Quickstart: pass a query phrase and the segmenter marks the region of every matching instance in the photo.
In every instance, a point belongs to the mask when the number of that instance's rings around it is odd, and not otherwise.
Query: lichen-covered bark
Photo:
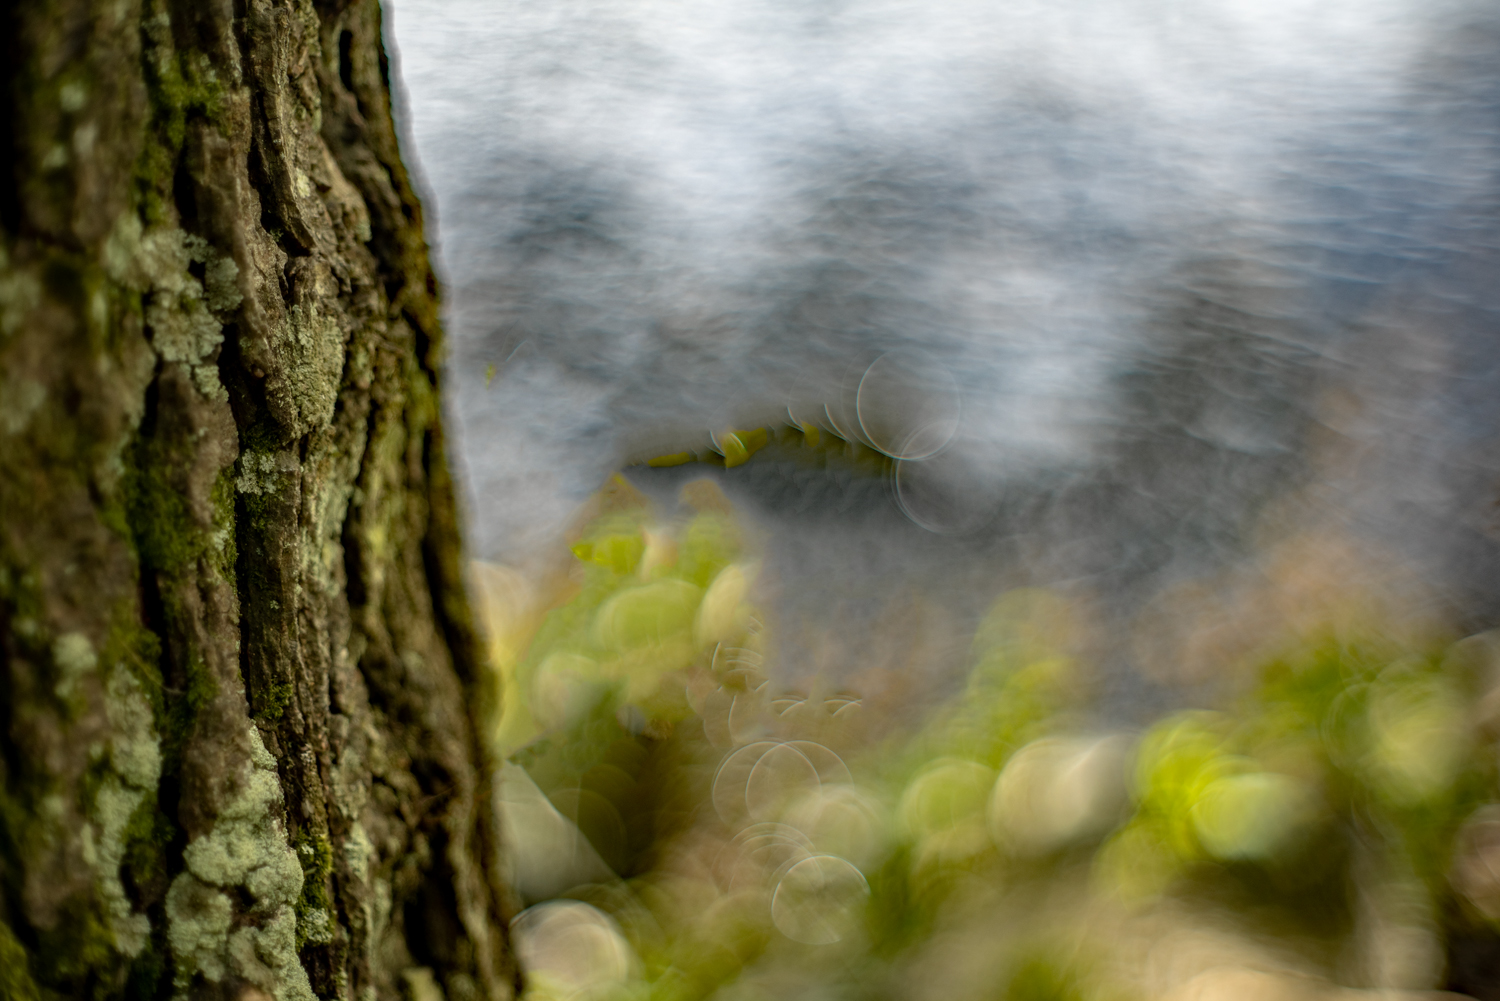
[[[437,372],[441,336],[419,205],[399,159],[375,0],[31,0],[0,12],[4,81],[0,197],[0,677],[0,994],[6,998],[151,997],[471,999],[509,997],[516,981],[503,933],[487,774],[474,723],[492,709],[462,590],[455,509],[444,457]]]

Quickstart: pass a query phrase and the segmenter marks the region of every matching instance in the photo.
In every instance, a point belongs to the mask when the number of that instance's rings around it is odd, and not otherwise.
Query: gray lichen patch
[[[159,741],[154,727],[152,709],[138,681],[121,663],[112,669],[106,688],[107,697],[106,708],[112,731],[110,751],[110,765],[124,782],[140,790],[154,790],[161,775],[162,761]]]
[[[239,307],[243,300],[243,296],[238,286],[239,266],[231,257],[219,254],[201,237],[187,236],[184,241],[185,248],[192,259],[205,264],[204,287],[204,301],[210,310],[222,314],[231,312]]]
[[[104,707],[109,726],[107,739],[90,746],[91,758],[106,765],[87,803],[86,820],[76,831],[82,861],[92,870],[94,883],[116,950],[130,958],[140,954],[149,940],[152,926],[146,914],[136,912],[124,885],[121,874],[129,845],[131,826],[141,808],[155,803],[154,795],[161,773],[162,759],[151,707],[137,680],[122,662],[109,668],[104,685]],[[79,632],[60,635],[52,644],[52,658],[57,671],[57,693],[65,702],[82,707],[90,686],[86,680],[98,672],[98,656],[91,641]],[[59,820],[65,815],[59,799],[54,812]]]
[[[236,489],[241,493],[255,496],[279,493],[287,484],[287,478],[297,473],[297,459],[291,452],[277,452],[246,449],[238,458],[238,474],[235,480]]]
[[[4,390],[0,392],[0,433],[12,435],[24,430],[46,399],[47,391],[45,386],[34,380],[21,377],[7,379],[4,384]]]
[[[201,285],[188,269],[193,258],[186,244],[188,237],[182,230],[170,227],[144,227],[137,212],[127,211],[120,215],[103,245],[101,252],[101,263],[110,278],[128,288],[141,292],[154,290],[180,296],[191,293],[194,298],[201,298]]]
[[[167,897],[168,937],[176,961],[178,989],[185,990],[197,973],[215,983],[231,973],[263,989],[280,1001],[314,1001],[310,982],[297,954],[295,904],[301,893],[304,873],[282,830],[275,812],[283,797],[274,762],[253,724],[250,728],[251,760],[245,763],[245,779],[241,793],[221,810],[210,833],[190,842],[183,855],[188,870],[175,879]],[[229,895],[222,891],[243,887],[255,903],[248,914],[236,916]]]
[[[79,685],[83,678],[92,673],[97,667],[97,656],[93,646],[87,637],[80,633],[70,632],[57,638],[52,645],[52,658],[57,671],[56,694],[67,703],[76,699]]]
[[[105,705],[114,736],[110,742],[110,764],[121,779],[138,789],[154,789],[162,771],[162,748],[156,736],[156,728],[151,721],[151,704],[147,701],[139,683],[122,663],[115,666],[105,689],[108,700]]]
[[[195,971],[213,982],[221,982],[227,971],[225,957],[228,935],[233,919],[233,908],[228,896],[185,873],[175,879],[166,897],[166,911],[168,922],[168,939],[177,967],[178,987],[184,986]]]
[[[242,927],[229,936],[228,950],[233,968],[243,978],[270,992],[279,1001],[313,1001],[315,996],[296,952],[296,916],[290,909],[281,909],[260,928]]]
[[[333,927],[329,911],[322,909],[313,909],[305,912],[300,919],[300,928],[305,941],[320,944],[325,944],[333,941]]]
[[[164,361],[185,363],[192,370],[195,384],[210,399],[228,398],[218,380],[216,368],[208,363],[222,341],[222,326],[212,315],[199,299],[176,296],[157,292],[146,310],[146,322],[152,333],[152,346]]]
[[[321,309],[314,299],[306,303],[292,306],[285,320],[275,332],[272,347],[278,362],[278,372],[267,381],[267,391],[273,410],[288,434],[293,438],[325,428],[331,423],[344,365],[344,334],[336,315]]]
[[[0,337],[9,337],[17,331],[26,315],[40,303],[42,296],[42,286],[37,276],[28,270],[9,270],[7,256],[0,248]]]
[[[106,240],[101,256],[107,275],[129,288],[148,294],[145,316],[153,349],[162,360],[188,365],[197,388],[207,399],[227,400],[213,358],[222,343],[223,329],[220,317],[237,309],[243,299],[238,287],[238,265],[230,258],[216,252],[204,239],[167,226],[144,230],[136,213],[123,213]],[[193,261],[205,265],[202,282],[189,271]]]
[[[126,848],[125,835],[133,815],[149,797],[147,791],[127,786],[113,775],[101,782],[93,803],[93,823],[84,827],[84,858],[94,869],[117,949],[126,956],[134,957],[140,954],[149,939],[151,927],[147,914],[135,913],[120,876]]]
[[[390,881],[376,875],[377,850],[363,825],[357,820],[352,823],[343,845],[344,855],[352,879],[361,890],[357,897],[364,927],[369,930],[362,943],[365,960],[371,967],[377,967],[381,960],[380,948],[384,932],[389,926],[393,901]]]
[[[127,831],[138,810],[151,799],[161,774],[162,759],[151,707],[138,682],[123,664],[113,666],[106,685],[106,709],[111,728],[109,761],[113,774],[106,777],[96,792],[90,818],[98,830],[90,862],[94,867],[118,949],[127,956],[139,956],[150,936],[150,922],[146,915],[135,912],[120,877],[127,847]],[[93,836],[91,827],[84,829]]]
[[[351,826],[344,843],[345,857],[353,877],[361,883],[369,881],[371,863],[376,857],[375,849],[362,824],[356,820]]]
[[[141,260],[143,227],[140,217],[136,211],[128,210],[121,213],[102,245],[100,259],[106,273],[111,279],[127,287],[141,291],[150,286],[150,280],[146,272],[147,262]]]

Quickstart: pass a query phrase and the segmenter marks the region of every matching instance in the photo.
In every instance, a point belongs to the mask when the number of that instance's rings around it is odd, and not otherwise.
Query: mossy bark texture
[[[462,589],[456,521],[438,401],[440,330],[419,205],[399,158],[376,0],[22,0],[0,9],[0,77],[4,77],[0,198],[0,772],[0,995],[6,998],[412,999],[458,1001],[510,997],[516,980],[504,937],[489,788],[474,721],[492,709]]]

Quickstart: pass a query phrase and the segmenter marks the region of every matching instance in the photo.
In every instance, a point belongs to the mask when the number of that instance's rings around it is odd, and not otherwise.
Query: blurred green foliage
[[[1487,715],[1499,662],[1489,636],[1412,644],[1344,623],[1292,637],[1248,665],[1224,705],[1171,713],[1140,732],[1101,729],[1077,651],[1077,609],[1059,594],[1034,589],[1001,593],[977,628],[962,693],[911,729],[878,717],[855,695],[779,690],[742,531],[717,490],[699,484],[688,516],[663,523],[640,498],[601,514],[574,542],[571,596],[549,611],[507,676],[512,704],[495,737],[513,781],[547,796],[535,810],[507,792],[501,818],[522,856],[549,859],[558,876],[529,895],[515,931],[532,998],[867,997],[1118,999],[1174,995],[1285,997],[1452,986],[1448,941],[1500,944],[1500,836],[1487,840],[1497,782]]]

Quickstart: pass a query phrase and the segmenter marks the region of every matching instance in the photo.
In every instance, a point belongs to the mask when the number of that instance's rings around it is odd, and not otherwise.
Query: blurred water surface
[[[449,381],[461,439],[476,556],[519,564],[554,546],[572,511],[622,462],[705,445],[711,431],[787,421],[838,409],[870,362],[891,349],[918,349],[950,378],[962,412],[944,461],[909,471],[909,493],[932,498],[925,528],[983,529],[984,544],[956,544],[892,524],[888,493],[802,482],[752,462],[725,482],[787,541],[845,584],[924,567],[968,585],[966,552],[993,566],[996,535],[1045,540],[1045,575],[1158,585],[1235,555],[1260,504],[1303,476],[1338,484],[1337,516],[1398,546],[1466,613],[1494,608],[1475,584],[1495,569],[1489,523],[1497,417],[1492,261],[1497,153],[1495,19],[1480,5],[1457,3],[912,3],[402,2],[391,12],[405,94],[401,109],[432,196],[453,341]],[[1360,455],[1358,472],[1313,470],[1316,437],[1327,431]]]

